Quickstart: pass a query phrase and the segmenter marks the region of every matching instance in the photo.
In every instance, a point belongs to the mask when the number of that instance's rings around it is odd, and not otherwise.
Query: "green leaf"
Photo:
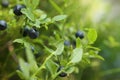
[[[96,41],[97,37],[97,33],[95,29],[89,29],[87,36],[88,38],[89,44],[92,44]]]
[[[100,49],[99,48],[88,45],[86,48],[91,49],[98,51],[102,50]]]
[[[40,17],[40,20],[44,20],[47,16],[46,14],[42,14]]]
[[[32,21],[36,20],[35,19],[34,14],[33,14],[31,9],[29,8],[24,9],[26,8],[22,9],[21,12],[27,16],[27,18],[28,18]]]
[[[51,18],[46,18],[44,22],[45,23],[51,23]]]
[[[101,60],[105,60],[104,59],[103,57],[99,55],[95,55],[95,57]]]
[[[16,39],[12,42],[15,43],[15,42],[23,44],[25,41],[22,39]]]
[[[24,4],[28,7],[31,7],[30,0],[23,0]]]
[[[47,69],[49,70],[52,76],[56,73],[57,69],[57,67],[55,63],[51,60],[49,59],[46,64]]]
[[[98,52],[91,50],[89,52],[89,57],[92,58],[97,58],[103,60],[105,59],[101,56],[97,54],[99,53]]]
[[[39,4],[40,0],[32,0],[32,6],[34,10]]]
[[[67,72],[65,73],[71,74],[73,71],[74,73],[75,67],[70,67],[64,71]]]
[[[26,8],[31,8],[33,11],[39,4],[40,0],[23,0],[24,4],[28,7]]]
[[[40,22],[37,18],[34,25],[33,23],[33,27],[34,26],[38,28],[40,28]]]
[[[26,49],[26,53],[27,59],[29,63],[30,69],[33,73],[35,71],[39,68],[38,67],[33,54],[32,53],[30,46],[30,44],[26,42],[25,44],[24,44]]]
[[[65,20],[63,19],[67,18],[67,15],[58,15],[52,18],[53,23],[55,21]]]
[[[77,38],[76,41],[76,47],[81,47],[81,42],[80,38]]]
[[[16,71],[19,77],[23,80],[24,78],[24,76],[21,71],[18,70]]]
[[[20,68],[25,78],[28,79],[30,77],[29,68],[29,64],[25,62],[21,57],[19,60]]]
[[[76,48],[73,50],[73,54],[71,56],[71,61],[69,62],[76,63],[77,63],[81,61],[82,60],[83,50],[82,48]]]
[[[57,48],[55,52],[52,53],[55,55],[61,55],[64,49],[64,46],[63,41],[60,41],[56,46]]]

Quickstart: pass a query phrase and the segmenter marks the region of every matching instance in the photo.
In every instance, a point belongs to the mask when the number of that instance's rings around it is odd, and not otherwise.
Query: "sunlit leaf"
[[[64,46],[63,41],[61,41],[57,44],[56,48],[57,47],[56,51],[52,54],[56,55],[61,55],[64,49]]]
[[[67,18],[67,15],[58,15],[52,18],[54,19],[51,20],[55,21],[59,21],[63,20]]]
[[[39,4],[40,0],[32,0],[32,6],[34,10]]]
[[[27,16],[31,21],[34,21],[35,19],[34,14],[33,14],[31,9],[29,8],[25,9],[22,9],[21,12]]]
[[[92,44],[96,41],[97,37],[97,33],[95,29],[89,29],[87,36],[88,38],[89,44]]]
[[[22,39],[16,39],[12,42],[16,43],[15,42],[23,44],[25,41]]]
[[[83,50],[81,47],[80,48],[76,48],[74,49],[71,57],[71,61],[69,62],[76,63],[77,63],[81,61],[82,60]]]

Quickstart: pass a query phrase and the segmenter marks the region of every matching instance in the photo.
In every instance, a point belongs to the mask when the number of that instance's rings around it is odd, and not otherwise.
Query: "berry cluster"
[[[36,29],[32,28],[30,29],[26,27],[24,27],[22,35],[23,35],[23,37],[27,36],[27,35],[32,39],[36,39],[39,35],[39,33]],[[17,4],[13,9],[13,13],[17,16],[21,16],[22,14],[21,9],[26,8],[26,6],[21,4]],[[0,20],[0,30],[5,30],[7,28],[7,24],[6,21],[2,20]],[[8,7],[9,4],[8,0],[2,0],[1,6],[2,5],[4,7]]]
[[[28,27],[24,27],[23,30],[22,34],[24,38],[25,37],[28,36],[32,39],[36,39],[39,35],[39,32],[35,29],[33,28],[29,29]]]

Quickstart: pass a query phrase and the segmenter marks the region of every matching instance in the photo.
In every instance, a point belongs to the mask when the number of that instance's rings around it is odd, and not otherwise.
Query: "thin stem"
[[[68,65],[72,64],[70,63],[72,62],[68,62],[66,65],[66,68],[65,66],[64,70],[61,70],[53,76],[52,75],[52,80],[55,80],[57,76],[66,69],[68,68]]]
[[[49,55],[41,66],[32,76],[33,77],[39,73],[44,67],[46,63],[54,54],[53,53]]]

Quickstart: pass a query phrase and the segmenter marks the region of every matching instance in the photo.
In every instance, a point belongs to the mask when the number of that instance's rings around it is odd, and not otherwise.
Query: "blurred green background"
[[[94,46],[98,47],[102,50],[99,53],[100,55],[104,57],[105,60],[104,61],[94,60],[93,61],[89,67],[83,71],[82,80],[120,80],[120,28],[120,1],[118,0],[56,0],[56,2],[60,7],[63,11],[63,12],[69,16],[69,22],[68,20],[69,25],[77,26],[79,28],[80,26],[80,29],[88,27],[93,27],[97,29],[98,34],[98,38]],[[52,16],[53,15],[58,14],[57,10],[48,4],[46,3],[49,1],[45,0],[39,5],[43,7],[40,7]],[[79,80],[79,78],[77,78],[77,80]],[[79,73],[78,76],[79,77]],[[46,4],[43,4],[44,3]]]
[[[63,13],[67,15],[68,15],[68,20],[66,24],[68,27],[69,25],[72,27],[76,26],[76,30],[80,28],[80,29],[92,27],[97,29],[98,34],[98,38],[94,45],[95,46],[101,49],[102,50],[98,53],[105,59],[104,61],[98,60],[93,60],[93,61],[89,67],[83,71],[81,80],[116,80],[120,80],[120,1],[118,0],[53,0],[59,5],[60,9],[56,9],[52,6],[50,1],[48,0],[41,0],[39,7],[49,15],[47,16],[52,16]],[[79,74],[74,74],[77,75],[75,79],[73,76],[73,79],[71,78],[71,80],[79,80],[81,79],[77,78],[81,75]],[[9,3],[13,3],[16,1],[14,0],[8,0],[11,2]],[[8,80],[18,80],[13,78],[12,78]],[[0,74],[0,78],[1,76],[3,74]],[[5,80],[7,79],[3,79],[1,80]],[[70,80],[70,79],[66,79],[66,80]],[[0,66],[2,66],[1,63]],[[0,9],[2,9],[1,7]],[[0,38],[1,40],[1,36]],[[0,47],[1,49],[1,45]]]

